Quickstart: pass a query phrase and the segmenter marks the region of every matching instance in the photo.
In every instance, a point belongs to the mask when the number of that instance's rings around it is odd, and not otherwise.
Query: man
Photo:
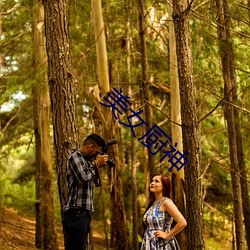
[[[106,162],[108,159],[108,155],[100,155],[102,149],[105,145],[105,141],[97,134],[90,134],[84,141],[78,150],[72,150],[72,151],[67,160],[67,174],[68,196],[66,204],[63,210],[62,220],[65,245],[65,250],[85,250],[87,243],[87,237],[90,227],[91,216],[90,212],[94,211],[93,202],[93,186],[97,175],[98,167],[102,167],[106,166]]]

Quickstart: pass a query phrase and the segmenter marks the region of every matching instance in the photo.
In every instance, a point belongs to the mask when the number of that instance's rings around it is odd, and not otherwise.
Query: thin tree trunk
[[[128,232],[126,222],[126,218],[124,206],[122,184],[122,174],[121,165],[118,157],[118,146],[116,143],[113,147],[113,158],[116,158],[116,164],[114,169],[112,169],[113,173],[111,196],[111,205],[113,225],[114,239],[114,245],[115,249],[120,250],[124,250],[129,249]],[[94,25],[96,42],[97,61],[98,69],[97,67],[98,74],[99,84],[102,96],[106,95],[110,90],[109,77],[108,72],[108,64],[106,46],[104,27],[102,13],[101,0],[92,0],[93,8]],[[106,141],[114,139],[116,135],[120,134],[119,131],[115,131],[115,129],[119,129],[116,125],[114,119],[110,110],[102,106],[102,117],[105,117],[105,121],[103,118],[103,134]]]
[[[55,250],[58,249],[55,219],[53,196],[53,185],[52,164],[50,142],[50,106],[49,91],[47,79],[46,63],[47,61],[45,45],[44,28],[44,12],[42,2],[38,0],[34,0],[33,23],[33,51],[35,75],[36,84],[34,86],[34,119],[36,143],[36,166],[37,164],[36,179],[37,183],[36,188],[37,200],[40,200],[36,216],[37,221],[36,232],[36,246],[45,249],[51,249]]]
[[[141,52],[141,56],[142,78],[142,82],[140,90],[141,92],[141,96],[143,101],[146,101],[145,110],[145,121],[148,125],[149,126],[145,128],[147,133],[152,127],[152,122],[151,107],[146,103],[149,99],[149,90],[148,83],[147,83],[149,78],[148,75],[148,62],[147,58],[146,37],[146,28],[145,11],[144,0],[138,0],[139,14],[139,30],[140,34]],[[149,149],[147,149],[147,161],[145,165],[146,165],[146,183],[149,183],[149,179],[152,175],[155,167],[154,160],[154,156],[151,154]],[[146,189],[147,191],[147,186]]]
[[[94,25],[96,44],[97,64],[98,79],[101,92],[102,95],[104,95],[110,90],[108,70],[108,63],[106,45],[106,41],[104,29],[104,25],[102,15],[102,11],[101,0],[92,0],[92,2],[93,8],[92,6],[94,21]]]
[[[246,238],[248,249],[250,249],[250,204],[248,190],[248,184],[247,175],[244,157],[243,148],[242,138],[240,128],[240,122],[238,109],[234,108],[235,121],[236,135],[237,150],[238,156],[240,174],[241,178],[240,177],[241,185],[242,205],[243,209],[244,221],[245,228]],[[236,97],[237,99],[237,95],[235,95]]]
[[[72,148],[78,148],[78,133],[76,124],[75,99],[74,85],[73,80],[69,46],[68,24],[67,13],[67,4],[66,0],[56,0],[52,1],[48,0],[43,0],[45,17],[45,25],[46,45],[48,60],[48,77],[51,101],[52,118],[54,134],[55,160],[58,177],[58,185],[61,208],[62,209],[66,202],[68,192],[66,182],[66,166],[67,156]]]
[[[233,218],[232,221],[232,250],[236,250],[236,244],[235,229],[235,223]]]
[[[102,215],[103,219],[104,231],[106,243],[106,249],[109,250],[109,244],[108,235],[108,231],[107,229],[108,227],[105,216],[106,212],[104,211],[106,211],[105,206],[103,194],[103,188],[101,184],[100,190],[101,188],[100,193],[102,205]]]
[[[171,114],[171,120],[177,122],[175,123],[181,124],[180,92],[179,87],[179,83],[177,61],[175,35],[173,21],[168,22],[169,26],[169,43],[170,65],[170,92]],[[184,180],[184,167],[179,170],[179,171],[175,168],[173,168],[172,179],[172,187],[173,199],[178,208],[185,217],[185,203]],[[171,125],[172,134],[172,138],[173,142],[178,142],[176,150],[183,153],[182,132],[182,128],[176,124],[172,122]],[[184,250],[186,249],[186,232],[187,231],[183,230],[176,236],[179,243],[181,249]],[[168,10],[169,16],[172,16],[173,10],[170,4],[168,4]],[[180,164],[177,166],[180,167]]]
[[[135,158],[135,139],[133,136],[133,134],[131,130],[130,139],[131,144],[130,153],[131,159],[130,163],[131,167],[131,174],[132,192],[131,196],[132,202],[132,243],[133,250],[138,250],[138,216],[137,195],[137,184],[136,171],[137,173]],[[130,35],[131,9],[131,0],[125,0],[126,20],[126,51],[127,53],[126,58],[127,80],[127,81],[129,85],[129,90],[128,92],[130,97],[133,98],[132,96],[131,83],[131,65],[130,58],[131,54],[130,53],[131,49],[130,44],[130,39],[131,39]],[[132,118],[131,124],[134,125],[134,119]],[[132,109],[134,110],[134,108],[132,105]]]
[[[186,202],[186,217],[188,226],[187,229],[187,250],[193,250],[204,249],[203,228],[202,202],[201,181],[201,173],[199,155],[198,127],[196,113],[196,106],[194,92],[194,84],[193,63],[191,45],[191,39],[189,23],[190,15],[189,9],[187,7],[187,1],[183,0],[175,0],[173,3],[173,16],[175,31],[178,67],[178,71],[180,87],[181,113],[183,141],[183,151],[187,152],[186,157],[189,160],[185,166],[185,180]]]
[[[245,249],[244,235],[243,222],[243,211],[242,207],[241,186],[239,160],[238,158],[239,154],[237,147],[237,142],[236,137],[237,133],[236,128],[237,115],[231,103],[235,103],[236,93],[237,92],[236,85],[236,74],[234,66],[234,57],[233,48],[231,40],[230,29],[230,20],[229,5],[227,0],[216,0],[217,7],[218,13],[218,29],[219,47],[219,51],[221,59],[223,76],[224,80],[224,91],[225,99],[228,103],[225,103],[225,112],[224,114],[227,122],[228,132],[229,147],[230,151],[231,171],[231,175],[233,191],[234,203],[235,222],[236,234],[236,242],[238,250]],[[239,140],[238,143],[239,146]]]

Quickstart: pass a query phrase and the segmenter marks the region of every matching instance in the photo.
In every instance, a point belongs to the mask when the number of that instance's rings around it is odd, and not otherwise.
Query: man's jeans
[[[91,216],[89,211],[84,209],[78,208],[70,208],[63,213],[62,220],[63,227],[64,237],[65,250],[86,250],[87,244],[87,237],[90,230],[90,226]]]

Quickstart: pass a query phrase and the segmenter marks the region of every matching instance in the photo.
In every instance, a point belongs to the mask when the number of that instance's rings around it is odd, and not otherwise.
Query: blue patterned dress
[[[173,237],[168,240],[163,240],[165,239],[155,237],[154,234],[157,230],[161,230],[167,232],[171,231],[171,225],[173,221],[173,218],[167,213],[165,213],[159,210],[159,209],[161,205],[167,198],[165,197],[156,204],[155,206],[153,205],[148,209],[143,218],[143,222],[147,227],[145,231],[141,247],[141,250],[176,250],[180,249],[178,243],[175,238],[176,237]]]

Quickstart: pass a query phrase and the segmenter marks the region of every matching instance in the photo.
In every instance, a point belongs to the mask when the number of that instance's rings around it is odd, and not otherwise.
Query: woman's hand
[[[169,239],[168,234],[165,232],[161,230],[158,230],[154,233],[155,237],[160,238],[167,240]]]

